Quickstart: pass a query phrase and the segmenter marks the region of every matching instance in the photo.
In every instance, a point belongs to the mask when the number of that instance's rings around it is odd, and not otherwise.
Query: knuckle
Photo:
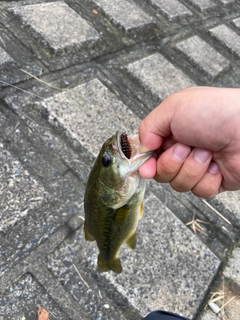
[[[161,173],[157,173],[155,177],[154,178],[157,182],[162,183],[166,183],[172,180],[173,176],[171,174],[171,176],[168,174],[164,174],[162,171]]]
[[[160,161],[162,162],[158,164],[157,171],[157,176],[156,174],[157,179],[156,180],[163,183],[171,181],[177,174],[179,170],[179,168],[177,168],[173,165],[171,163],[167,163],[163,161]]]
[[[194,168],[186,168],[188,167],[184,168],[183,172],[185,176],[185,179],[188,181],[196,181],[199,177],[199,172],[197,172],[197,170],[192,169]]]
[[[161,171],[162,174],[166,176],[171,176],[171,177],[175,176],[178,172],[180,168],[178,168],[180,167],[175,165],[177,164],[170,162],[172,161],[169,161],[163,157],[162,158],[160,164],[161,169],[158,171]]]
[[[208,181],[204,179],[203,179],[191,190],[194,195],[205,198],[211,198],[218,194],[219,184],[220,183],[211,183]]]
[[[172,180],[170,183],[171,186],[173,190],[177,191],[178,192],[186,192],[192,190],[190,189],[192,188],[187,185],[183,183],[179,183],[178,181]]]

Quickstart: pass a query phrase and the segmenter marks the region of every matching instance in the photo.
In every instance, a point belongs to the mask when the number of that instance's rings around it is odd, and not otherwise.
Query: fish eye
[[[105,153],[102,158],[102,162],[103,166],[107,167],[108,166],[111,164],[112,158],[111,160],[111,155],[109,153]]]

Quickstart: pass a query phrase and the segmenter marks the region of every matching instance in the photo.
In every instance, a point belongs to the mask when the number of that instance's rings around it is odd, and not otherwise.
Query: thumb
[[[157,150],[162,145],[163,139],[171,134],[171,121],[173,116],[172,111],[173,109],[168,102],[168,98],[157,107],[151,112],[147,116],[145,119],[143,119],[139,126],[140,153],[143,153],[148,151]]]

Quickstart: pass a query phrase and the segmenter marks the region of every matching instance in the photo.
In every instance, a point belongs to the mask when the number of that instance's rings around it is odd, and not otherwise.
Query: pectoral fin
[[[114,221],[118,224],[120,224],[124,221],[127,216],[129,212],[130,208],[129,206],[124,206],[118,209],[117,210],[115,215],[115,219]]]
[[[136,237],[136,231],[134,231],[134,233],[127,239],[126,243],[130,248],[134,250],[136,247],[137,238]]]
[[[86,225],[86,223],[84,223],[84,229],[85,239],[89,241],[94,241],[95,240],[93,236],[91,234]]]

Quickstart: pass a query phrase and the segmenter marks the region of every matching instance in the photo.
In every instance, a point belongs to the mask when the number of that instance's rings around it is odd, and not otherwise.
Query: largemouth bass
[[[136,230],[138,222],[143,213],[143,205],[146,180],[140,176],[138,169],[152,154],[152,152],[141,154],[139,152],[139,142],[138,135],[127,136],[125,132],[118,130],[116,134],[104,143],[92,169],[88,179],[84,200],[85,218],[84,230],[86,240],[92,241],[96,240],[99,251],[98,260],[98,270],[102,272],[110,270],[121,274],[122,268],[118,253],[122,244],[126,243],[130,248],[135,249],[136,243]]]

